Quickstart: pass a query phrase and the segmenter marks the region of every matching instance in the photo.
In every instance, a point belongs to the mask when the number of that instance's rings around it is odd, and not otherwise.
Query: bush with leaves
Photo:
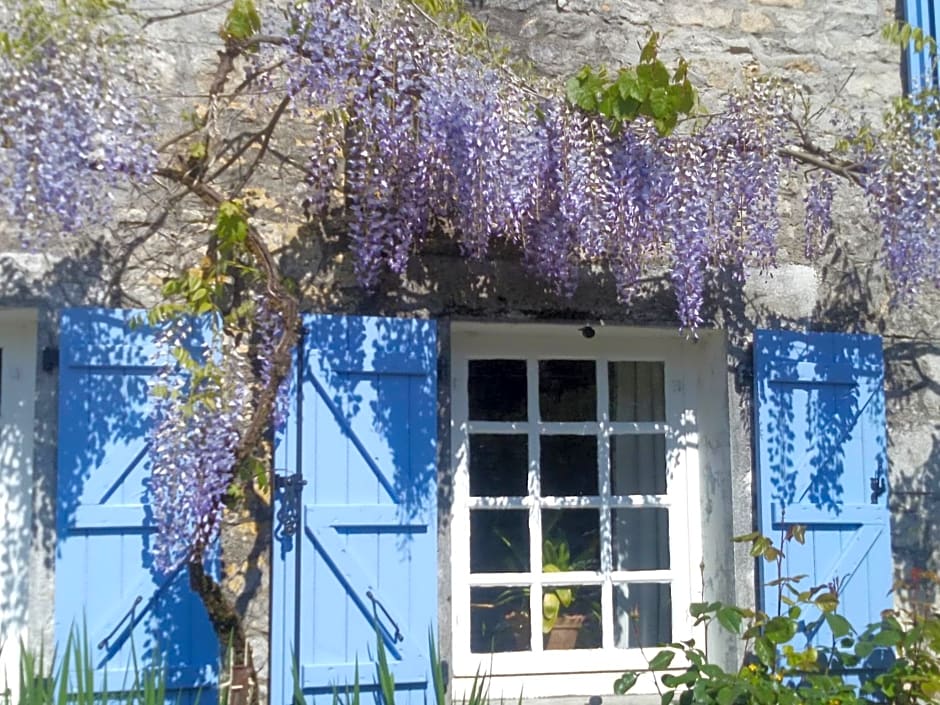
[[[940,585],[940,576],[920,570],[894,588],[904,593],[906,608],[902,611],[885,610],[879,623],[855,627],[839,611],[839,583],[802,587],[805,576],[782,576],[785,545],[792,541],[803,542],[803,527],[790,527],[779,548],[768,538],[755,533],[734,538],[738,542],[750,542],[752,555],[777,565],[778,578],[770,583],[778,587],[779,597],[776,614],[717,602],[691,604],[690,611],[696,626],[702,625],[706,643],[709,628],[723,629],[743,641],[743,660],[737,668],[729,670],[711,661],[707,647],[700,647],[694,639],[666,645],[648,661],[648,669],[627,671],[614,682],[615,693],[623,694],[631,690],[643,674],[651,672],[663,705],[752,705],[855,705],[875,702],[902,705],[940,702],[940,615],[931,610],[928,594]]]

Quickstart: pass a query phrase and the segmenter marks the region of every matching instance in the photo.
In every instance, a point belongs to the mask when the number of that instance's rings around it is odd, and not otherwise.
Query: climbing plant
[[[44,249],[111,224],[145,192],[152,208],[123,246],[138,251],[182,228],[196,247],[172,252],[183,259],[178,273],[164,281],[150,322],[162,325],[184,378],[167,373],[154,385],[153,487],[157,562],[167,570],[186,562],[220,637],[241,661],[247,649],[236,611],[204,568],[207,548],[218,534],[224,504],[267,476],[268,430],[283,411],[282,393],[298,328],[298,297],[274,254],[260,210],[274,211],[304,237],[326,237],[337,222],[346,234],[361,287],[377,287],[383,274],[403,276],[423,245],[436,238],[453,238],[465,258],[483,259],[497,246],[514,250],[525,265],[562,295],[573,294],[584,271],[599,268],[608,273],[627,306],[645,275],[665,272],[675,291],[678,321],[689,332],[703,325],[707,288],[721,281],[742,282],[750,269],[774,265],[780,232],[780,201],[784,183],[797,184],[805,217],[806,256],[815,257],[834,226],[831,208],[838,183],[861,189],[882,235],[884,267],[899,301],[939,282],[940,164],[929,90],[889,107],[882,127],[857,123],[819,139],[820,116],[795,87],[767,77],[750,80],[706,110],[701,106],[683,59],[668,67],[659,56],[660,38],[653,33],[642,46],[635,67],[586,67],[560,85],[515,62],[458,3],[447,0],[320,0],[259,8],[250,0],[234,0],[218,32],[220,47],[204,100],[187,112],[174,132],[149,81],[147,30],[157,21],[183,20],[197,9],[149,17],[116,0],[12,0],[1,10],[0,71],[0,203],[26,246]],[[190,347],[194,313],[209,330],[201,352]]]

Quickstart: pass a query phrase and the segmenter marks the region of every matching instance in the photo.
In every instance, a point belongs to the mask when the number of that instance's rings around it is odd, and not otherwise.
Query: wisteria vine
[[[308,201],[325,206],[332,191],[342,191],[350,217],[350,229],[360,281],[370,287],[383,267],[400,274],[419,244],[444,224],[455,232],[465,256],[481,258],[497,240],[519,247],[524,260],[562,294],[572,294],[586,263],[607,268],[624,303],[630,300],[642,275],[667,269],[676,295],[680,323],[691,330],[701,325],[708,283],[728,276],[740,282],[747,268],[774,264],[779,230],[778,204],[781,180],[801,166],[782,149],[795,139],[788,117],[787,89],[771,82],[754,82],[747,90],[730,96],[718,116],[697,121],[694,129],[663,136],[642,118],[615,130],[602,115],[584,113],[544,86],[527,84],[487,62],[445,33],[435,30],[407,3],[376,5],[352,0],[327,0],[296,5],[291,24],[304,29],[292,37],[288,90],[305,105],[329,109],[310,131],[313,141]],[[905,214],[903,229],[891,213],[901,214],[887,199],[920,200],[882,165],[865,171],[870,195],[880,206],[890,274],[901,289],[917,288],[936,257],[914,246],[926,237]],[[831,229],[832,179],[814,175],[806,192],[807,254]]]
[[[64,12],[47,11],[41,3],[22,2],[10,6],[0,48],[0,76],[4,76],[0,99],[0,204],[13,224],[20,228],[24,245],[42,246],[52,234],[73,234],[109,221],[114,201],[113,188],[148,178],[156,164],[147,90],[121,54],[122,42],[102,16],[107,3],[75,2]]]

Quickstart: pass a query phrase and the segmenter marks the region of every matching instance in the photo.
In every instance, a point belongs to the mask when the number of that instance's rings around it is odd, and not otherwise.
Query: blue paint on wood
[[[876,336],[772,331],[757,331],[755,337],[756,466],[759,497],[759,530],[777,543],[790,524],[806,525],[806,544],[787,543],[783,576],[807,575],[800,589],[821,585],[837,586],[840,597],[839,611],[860,631],[870,623],[880,621],[880,612],[891,607],[892,563],[887,492],[873,493],[873,483],[887,482],[882,341]],[[768,586],[762,590],[762,608],[773,615],[780,612],[778,587]],[[804,635],[818,645],[830,645],[831,635],[824,626]],[[760,561],[762,584],[778,577],[772,565]],[[817,616],[807,611],[803,616],[809,626]]]
[[[363,685],[374,683],[376,629],[381,633],[402,703],[423,703],[430,687],[426,644],[428,629],[436,624],[437,606],[436,487],[436,333],[433,321],[317,315],[305,318],[306,333],[299,363],[299,400],[284,431],[277,437],[276,460],[286,473],[301,472],[306,482],[300,502],[301,528],[297,535],[279,539],[273,576],[272,704],[285,705],[291,700],[293,679],[297,678],[308,703],[331,701],[333,688],[345,688],[357,666]],[[282,510],[288,495],[279,494],[274,511]]]
[[[60,323],[59,411],[55,617],[55,640],[62,649],[73,627],[85,626],[100,684],[106,676],[110,688],[133,682],[132,650],[141,667],[153,662],[159,652],[172,686],[168,702],[193,703],[200,688],[199,703],[214,703],[217,655],[216,641],[200,600],[190,590],[185,569],[166,576],[157,571],[152,562],[153,519],[148,502],[149,460],[147,450],[149,415],[148,383],[166,357],[160,357],[153,330],[136,324],[139,312],[92,309],[64,310]]]
[[[906,49],[904,53],[906,61],[905,74],[905,89],[909,92],[915,92],[927,88],[938,88],[938,72],[930,53],[929,48],[925,47],[920,51],[916,50],[912,42]],[[905,20],[908,24],[921,29],[927,34],[937,39],[938,35],[938,11],[940,11],[937,0],[904,0]]]

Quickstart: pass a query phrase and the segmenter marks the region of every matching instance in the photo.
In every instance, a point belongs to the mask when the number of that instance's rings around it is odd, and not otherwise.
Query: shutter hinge
[[[296,533],[299,522],[300,497],[303,488],[307,483],[300,473],[284,474],[276,471],[274,475],[274,489],[280,500],[280,507],[275,515],[279,525],[274,532],[283,536],[292,536]]]
[[[877,504],[880,497],[882,495],[886,492],[886,482],[884,476],[877,476],[870,479],[871,495],[871,504]]]

